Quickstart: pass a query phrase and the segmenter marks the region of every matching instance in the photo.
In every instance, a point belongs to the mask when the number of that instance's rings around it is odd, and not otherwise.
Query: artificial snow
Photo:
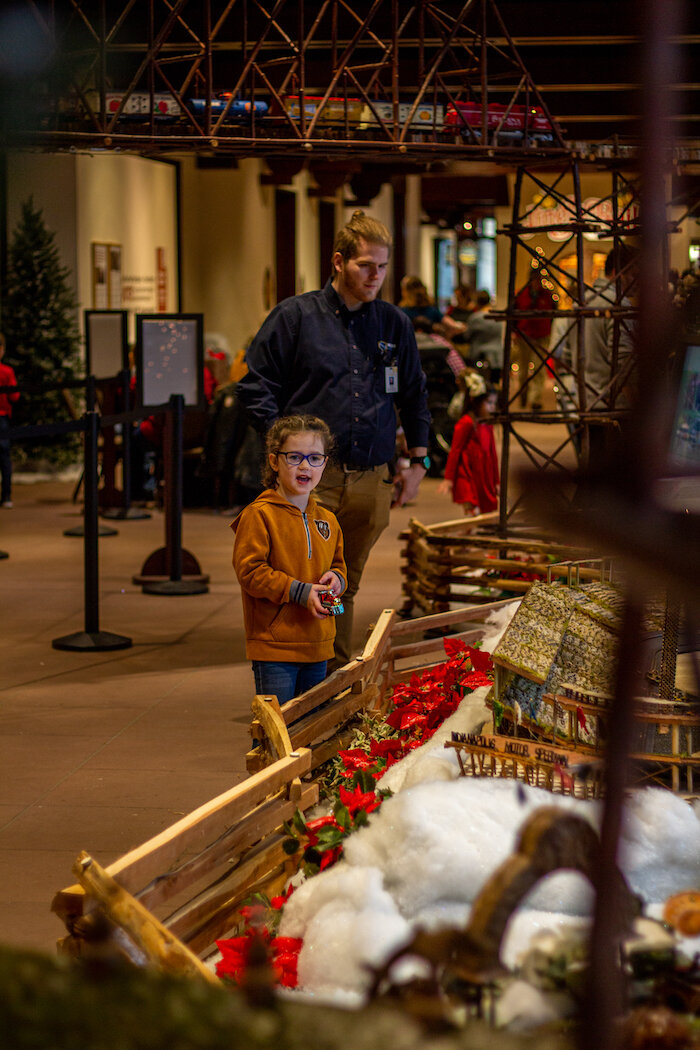
[[[579,815],[598,830],[602,813],[602,803],[558,795],[509,780],[461,777],[455,751],[443,747],[453,731],[477,733],[489,716],[484,704],[487,688],[472,692],[430,740],[390,768],[376,785],[394,792],[369,818],[369,825],[346,840],[342,861],[298,886],[285,906],[279,934],[304,938],[298,968],[300,989],[344,1006],[359,1001],[371,983],[372,973],[418,930],[466,926],[472,904],[487,879],[512,852],[522,823],[540,806],[554,806]],[[646,788],[629,793],[619,845],[620,866],[632,890],[642,898],[648,914],[659,914],[664,900],[672,894],[700,885],[700,812],[664,789]],[[592,888],[584,877],[574,872],[559,872],[540,881],[510,921],[502,947],[501,960],[509,968],[516,967],[539,937],[586,929],[593,906]],[[514,1026],[547,1014],[551,1006],[537,994],[518,995],[517,987],[500,1008]],[[498,613],[482,648],[491,652],[514,614],[516,603]]]

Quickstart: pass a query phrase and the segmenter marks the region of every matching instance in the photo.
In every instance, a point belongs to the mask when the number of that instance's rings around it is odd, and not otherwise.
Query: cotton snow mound
[[[381,964],[419,928],[434,929],[465,926],[472,903],[489,876],[512,853],[520,827],[534,811],[545,805],[576,813],[598,828],[602,807],[599,802],[580,800],[497,779],[462,778],[419,785],[387,799],[370,817],[370,825],[354,833],[345,844],[344,861],[300,885],[284,908],[281,934],[305,939],[298,964],[301,987],[331,995],[333,987],[357,993],[368,988],[370,968]],[[700,821],[690,806],[663,789],[647,788],[630,794],[620,845],[623,871],[635,892],[646,902],[660,902],[672,893],[697,885],[697,858],[700,854]],[[503,944],[503,962],[513,967],[535,933],[585,923],[593,902],[588,881],[576,873],[557,873],[541,881],[510,921]]]
[[[646,788],[635,791],[631,796],[625,809],[621,846],[621,864],[632,889],[648,901],[664,901],[668,896],[685,889],[698,889],[700,877],[700,813],[681,798],[664,789]]]
[[[534,789],[525,789],[526,804],[522,803],[512,781],[461,777],[453,782],[425,783],[386,800],[372,818],[369,825],[350,836],[345,848],[345,860],[350,866],[379,868],[383,872],[385,888],[391,893],[401,914],[410,917],[421,908],[440,900],[472,902],[489,874],[512,853],[519,826],[534,809],[544,804],[579,812],[594,822],[598,808],[567,796],[557,796]],[[587,911],[589,891],[580,876],[562,873],[548,883],[541,908],[582,915]]]
[[[410,925],[398,912],[392,897],[382,887],[382,874],[376,869],[350,869],[347,865],[340,864],[301,885],[285,905],[280,931],[283,936],[303,936],[305,941],[299,960],[298,974],[301,987],[325,994],[337,988],[352,991],[364,991],[369,981],[369,967],[378,965],[410,937]]]
[[[481,649],[490,653],[495,650],[521,603],[520,599],[491,612],[487,618],[484,634],[482,640]]]

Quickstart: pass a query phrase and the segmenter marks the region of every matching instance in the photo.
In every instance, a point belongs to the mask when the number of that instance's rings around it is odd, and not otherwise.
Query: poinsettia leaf
[[[303,815],[298,808],[293,815],[292,821],[297,830],[302,834],[306,834],[306,823],[304,819]]]
[[[334,807],[333,813],[338,825],[347,831],[351,826],[351,821],[350,812],[347,806],[341,802],[337,802]]]
[[[354,827],[357,828],[362,827],[368,825],[369,821],[368,815],[365,810],[360,810],[355,814],[354,821]]]
[[[352,787],[360,787],[363,793],[374,791],[374,779],[368,771],[364,770],[360,770],[355,773],[352,780]]]
[[[282,844],[284,852],[290,856],[296,853],[300,848],[300,844],[298,839],[294,837],[291,837],[284,840]]]
[[[327,827],[320,830],[318,834],[317,847],[318,850],[325,850],[330,848],[334,848],[339,844],[342,839],[342,831],[335,827]]]

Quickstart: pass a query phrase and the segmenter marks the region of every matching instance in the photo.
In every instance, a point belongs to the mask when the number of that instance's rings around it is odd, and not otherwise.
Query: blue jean
[[[320,682],[326,677],[327,661],[307,663],[267,661],[254,661],[252,665],[254,674],[256,693],[262,695],[275,695],[281,705],[301,694]]]

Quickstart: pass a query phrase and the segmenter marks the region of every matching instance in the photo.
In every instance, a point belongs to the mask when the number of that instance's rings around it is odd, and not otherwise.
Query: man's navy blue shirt
[[[246,352],[248,372],[237,386],[238,395],[258,427],[266,428],[280,416],[309,413],[325,419],[335,437],[338,459],[351,467],[372,467],[394,459],[398,410],[409,448],[427,447],[430,421],[426,397],[426,384],[410,319],[396,307],[379,299],[365,304],[355,311],[348,311],[329,280],[324,289],[285,299],[272,310]],[[387,382],[392,385],[395,368],[397,387],[394,393],[387,392]]]

